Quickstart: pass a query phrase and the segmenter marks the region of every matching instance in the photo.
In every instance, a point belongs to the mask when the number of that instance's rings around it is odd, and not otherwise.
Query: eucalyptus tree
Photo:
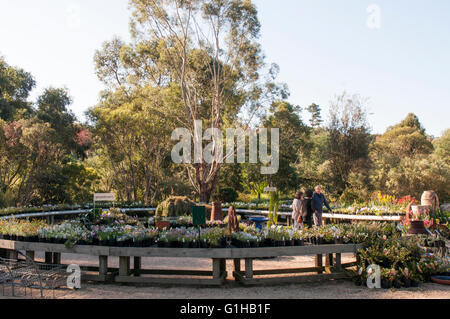
[[[128,74],[128,82],[134,84],[151,83],[159,87],[170,88],[176,102],[164,109],[178,126],[188,129],[194,138],[195,123],[200,120],[204,126],[215,129],[219,129],[235,124],[241,116],[250,119],[258,112],[265,99],[270,100],[273,96],[285,91],[283,87],[274,84],[271,77],[275,72],[269,72],[267,76],[262,75],[267,69],[258,39],[260,35],[260,26],[255,5],[250,0],[131,0],[132,17],[131,30],[134,43],[127,48],[122,48],[122,60],[133,71]],[[200,197],[201,201],[208,201],[215,189],[222,164],[218,159],[209,164],[202,158],[197,163],[186,165],[189,179]],[[217,152],[218,145],[214,145]]]

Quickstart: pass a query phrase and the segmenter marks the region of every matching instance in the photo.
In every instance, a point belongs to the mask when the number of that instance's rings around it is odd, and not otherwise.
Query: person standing
[[[292,214],[292,218],[294,225],[294,229],[298,229],[302,227],[303,222],[302,217],[303,219],[303,199],[302,201],[303,193],[301,192],[297,192],[294,199],[292,206],[292,210],[293,210]]]
[[[322,192],[322,187],[319,185],[320,186],[316,186],[315,191],[312,198],[312,208],[314,212],[314,222],[315,226],[319,227],[322,226],[322,222],[323,206],[325,205],[332,214],[332,210],[327,201],[323,193]]]
[[[313,219],[314,211],[312,205],[312,199],[314,192],[311,188],[305,191],[303,202],[304,200],[304,202],[305,207],[303,217],[303,221],[304,225],[310,227],[308,228],[312,228],[313,224]]]

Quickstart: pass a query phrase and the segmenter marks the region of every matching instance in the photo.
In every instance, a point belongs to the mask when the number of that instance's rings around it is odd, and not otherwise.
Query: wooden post
[[[216,279],[220,279],[222,274],[221,273],[221,263],[222,265],[221,259],[213,259],[212,264],[213,262],[213,278]]]
[[[317,254],[315,260],[315,265],[318,269],[319,268],[323,267],[323,256],[321,254]],[[322,274],[324,270],[320,269],[318,270],[318,274]]]
[[[140,271],[142,267],[142,261],[141,257],[134,257],[134,275],[137,277],[141,276],[140,275]]]
[[[335,256],[335,263],[334,268],[335,266],[336,271],[341,271],[342,269],[342,260],[341,253],[336,253]]]
[[[102,277],[104,281],[105,279],[106,281],[106,276],[108,272],[108,256],[99,256],[99,277]]]
[[[224,276],[225,276],[226,279],[227,274],[226,263],[226,259],[221,259],[220,264],[221,277]]]
[[[33,262],[35,259],[35,252],[33,251],[26,251],[26,256],[32,260]]]
[[[53,253],[53,264],[58,265],[62,264],[61,263],[61,253]]]
[[[45,252],[45,264],[53,264],[53,253],[51,252]]]
[[[252,279],[253,277],[253,259],[247,259],[249,258],[245,259],[245,275],[247,279]]]
[[[325,257],[325,265],[327,273],[331,273],[331,269],[333,266],[333,254],[326,254]]]
[[[241,273],[241,259],[234,259],[234,271],[239,273],[240,271]]]
[[[122,256],[120,257],[119,258],[119,276],[123,276],[125,277],[129,275],[130,269],[130,257],[126,257]]]

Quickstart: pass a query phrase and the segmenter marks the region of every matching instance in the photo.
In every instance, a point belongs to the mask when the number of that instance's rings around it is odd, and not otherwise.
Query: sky
[[[261,44],[268,63],[276,63],[281,67],[278,81],[288,83],[291,94],[289,101],[304,108],[313,103],[321,105],[326,119],[329,105],[336,95],[342,93],[359,94],[366,99],[372,133],[383,133],[386,128],[399,122],[411,111],[418,116],[428,133],[437,137],[450,126],[450,1],[446,0],[344,0],[255,0],[262,26]],[[30,99],[35,99],[47,87],[67,87],[74,101],[71,107],[75,114],[82,118],[85,111],[97,103],[102,86],[94,72],[93,56],[105,41],[117,36],[129,42],[129,17],[128,0],[0,0],[0,55],[4,57],[8,64],[20,67],[31,73],[38,83]],[[309,120],[305,112],[304,119]]]

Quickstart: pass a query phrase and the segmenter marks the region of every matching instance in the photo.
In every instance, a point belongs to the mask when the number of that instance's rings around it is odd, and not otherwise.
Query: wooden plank
[[[245,260],[245,277],[249,279],[253,278],[254,273],[253,272],[253,259],[247,258]]]
[[[192,270],[175,270],[153,269],[141,269],[140,272],[141,275],[166,275],[187,276],[196,276],[207,277],[211,277],[213,276],[213,272],[212,271]]]
[[[0,240],[0,248],[19,250],[24,250],[50,252],[73,254],[81,254],[95,256],[154,257],[183,258],[201,258],[236,259],[274,257],[311,255],[333,253],[354,253],[364,246],[361,245],[331,245],[291,247],[276,247],[256,248],[240,249],[236,248],[232,249],[183,249],[161,248],[136,248],[114,247],[90,246],[79,246],[69,249],[63,245],[55,244],[17,242]]]
[[[330,219],[351,220],[372,221],[400,221],[404,217],[402,216],[379,216],[357,215],[337,214],[333,214],[323,213],[322,218],[326,219]]]
[[[70,249],[65,246],[66,245],[60,244],[38,243],[22,242],[14,241],[0,240],[0,247],[3,248],[18,250],[24,250],[48,252],[54,252],[72,254],[81,254],[97,256],[102,255],[109,255],[109,247],[81,245]]]
[[[259,248],[237,249],[231,249],[231,258],[243,258],[241,259],[250,258],[279,257],[284,256],[304,256],[321,254],[334,253],[356,253],[359,249],[363,247],[362,245],[318,245],[316,246],[310,245],[306,246],[294,247],[271,247]]]
[[[124,248],[120,247],[110,247],[109,256],[129,256],[131,257],[136,256],[147,257],[188,258],[227,259],[231,259],[231,249],[212,249],[190,248],[140,248],[128,247]]]
[[[142,277],[120,276],[115,277],[115,282],[121,283],[140,284],[146,284],[169,285],[173,285],[177,286],[184,285],[207,286],[220,286],[224,283],[222,278],[216,279],[179,278],[164,278]]]
[[[186,270],[164,269],[140,269],[139,272],[142,275],[164,275],[187,276],[191,276],[212,277],[214,273],[210,270]],[[92,272],[100,272],[99,267],[91,266],[81,266],[81,271]],[[108,268],[107,271],[108,273],[119,272],[119,268]],[[62,266],[66,267],[69,265],[64,265]]]
[[[349,277],[344,273],[334,273],[330,274],[306,275],[283,277],[261,278],[255,278],[251,279],[245,278],[239,274],[235,274],[238,281],[247,286],[258,285],[288,284],[297,283],[317,282],[331,280],[343,279]]]
[[[102,283],[107,282],[113,282],[115,277],[114,276],[113,274],[103,275],[99,275],[82,273],[82,278],[81,276],[82,281],[87,282],[89,281]]]
[[[316,273],[320,271],[325,271],[325,267],[317,268],[319,267],[309,267],[311,268],[281,269],[275,269],[255,270],[253,272],[254,276],[265,275],[288,274],[303,273]]]

